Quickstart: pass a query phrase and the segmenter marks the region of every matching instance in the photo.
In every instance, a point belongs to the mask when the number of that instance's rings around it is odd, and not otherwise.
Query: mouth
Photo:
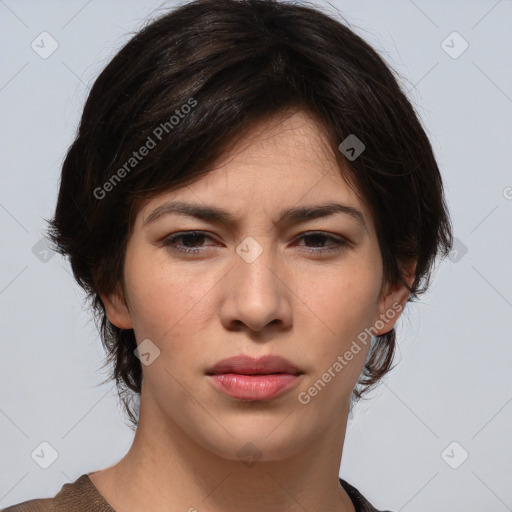
[[[222,360],[205,372],[214,387],[220,392],[238,400],[249,401],[260,401],[269,400],[283,394],[288,391],[298,383],[303,372],[290,362],[282,357],[269,355],[256,359],[243,355]]]

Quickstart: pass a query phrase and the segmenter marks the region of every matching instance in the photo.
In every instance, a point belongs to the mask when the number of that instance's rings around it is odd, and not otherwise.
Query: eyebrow
[[[232,214],[225,210],[214,206],[200,205],[176,201],[171,201],[161,205],[151,212],[142,224],[146,225],[165,215],[175,214],[193,217],[201,220],[228,225],[232,226],[236,224],[236,219]],[[341,214],[349,216],[356,220],[363,229],[367,231],[367,226],[363,213],[359,210],[351,206],[335,203],[329,203],[325,204],[296,207],[282,211],[278,219],[277,223],[292,224],[330,216],[337,214]]]

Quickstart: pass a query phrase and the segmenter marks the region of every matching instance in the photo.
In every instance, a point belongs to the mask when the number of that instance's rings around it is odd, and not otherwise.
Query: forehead
[[[242,139],[217,162],[213,169],[229,171],[234,167],[248,167],[251,171],[256,168],[269,167],[276,173],[290,173],[296,171],[297,174],[308,174],[305,170],[324,172],[338,170],[338,165],[321,124],[309,113],[303,110],[287,110],[266,118],[251,126]]]
[[[295,110],[282,112],[263,120],[252,126],[240,140],[218,160],[211,170],[196,182],[183,188],[164,194],[149,201],[143,209],[142,216],[146,220],[153,209],[172,199],[197,203],[214,204],[237,215],[266,213],[273,218],[278,211],[303,204],[326,203],[342,203],[364,211],[364,206],[346,181],[338,161],[332,151],[322,126],[308,112]]]

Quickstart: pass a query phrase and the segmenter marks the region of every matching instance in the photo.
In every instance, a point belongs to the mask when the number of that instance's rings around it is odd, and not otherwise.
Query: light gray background
[[[431,289],[419,305],[409,306],[398,325],[398,365],[368,402],[359,404],[349,422],[340,475],[361,490],[376,507],[408,512],[447,511],[512,511],[511,372],[512,277],[510,269],[512,201],[512,168],[510,163],[512,104],[512,1],[348,0],[332,2],[359,33],[409,82],[404,85],[430,136],[444,180],[458,251],[438,267]],[[44,263],[44,252],[32,250],[41,238],[46,218],[53,214],[61,162],[73,137],[88,89],[110,58],[155,9],[175,4],[146,1],[0,1],[1,68],[0,73],[1,137],[0,166],[0,300],[1,322],[0,397],[0,508],[31,498],[54,496],[62,486],[84,473],[109,466],[121,458],[130,446],[134,434],[125,424],[111,385],[100,385],[107,371],[100,372],[104,353],[90,314],[84,310],[83,295],[72,279],[68,263],[56,254]],[[43,30],[49,32],[60,46],[45,60],[30,47]],[[58,459],[45,471],[30,456],[46,440],[58,453]],[[445,51],[457,52],[463,45],[454,30],[470,44],[466,51],[455,59]],[[325,2],[316,2],[328,12],[336,12]],[[462,461],[465,449],[470,456],[456,469],[451,468]]]

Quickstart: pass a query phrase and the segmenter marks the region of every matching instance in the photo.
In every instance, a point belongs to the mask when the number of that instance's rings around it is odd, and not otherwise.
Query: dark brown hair
[[[91,302],[119,394],[133,427],[138,424],[138,413],[132,402],[140,397],[142,373],[141,363],[134,353],[136,343],[133,329],[122,330],[110,323],[98,292],[122,294],[125,247],[136,215],[144,200],[192,183],[211,169],[216,161],[258,121],[289,108],[303,109],[314,116],[323,128],[343,174],[370,209],[377,231],[386,283],[404,282],[402,263],[416,261],[416,271],[409,300],[415,299],[428,288],[436,255],[447,256],[452,246],[451,224],[444,198],[441,178],[430,142],[414,109],[381,56],[345,24],[309,5],[272,0],[197,0],[185,4],[148,23],[116,55],[96,79],[85,105],[78,132],[65,157],[55,215],[48,228],[48,236],[59,253],[69,256],[74,276]],[[373,339],[365,366],[351,398],[358,400],[391,369],[396,342],[394,329]],[[352,161],[337,147],[351,134],[364,143],[365,150]]]

